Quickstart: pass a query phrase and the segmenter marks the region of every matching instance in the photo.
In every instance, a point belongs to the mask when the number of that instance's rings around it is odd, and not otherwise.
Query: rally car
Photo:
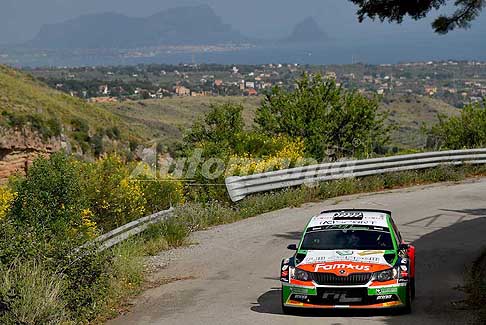
[[[415,293],[415,248],[404,242],[391,216],[391,212],[381,210],[349,209],[347,210],[329,210],[311,218],[298,245],[289,245],[288,248],[297,251],[293,256],[282,261],[280,271],[282,308],[284,313],[291,313],[301,308],[361,308],[365,309],[380,308],[397,308],[405,313],[411,312],[411,303]]]

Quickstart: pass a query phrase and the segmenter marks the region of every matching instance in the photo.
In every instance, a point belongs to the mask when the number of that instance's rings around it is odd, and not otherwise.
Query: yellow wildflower
[[[11,206],[17,195],[18,194],[13,192],[8,189],[8,188],[4,187],[0,187],[0,220],[4,218],[10,210]]]

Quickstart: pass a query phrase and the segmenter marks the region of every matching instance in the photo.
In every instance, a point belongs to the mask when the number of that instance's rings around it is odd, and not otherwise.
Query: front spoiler
[[[380,309],[389,308],[406,307],[403,303],[399,301],[395,301],[376,304],[368,305],[326,305],[316,304],[304,303],[297,301],[292,300],[288,300],[284,305],[286,307],[304,308],[315,309]]]

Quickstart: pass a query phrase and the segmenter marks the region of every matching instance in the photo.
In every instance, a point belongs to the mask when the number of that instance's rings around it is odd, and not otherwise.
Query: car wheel
[[[410,314],[412,311],[412,286],[410,282],[407,286],[407,291],[405,301],[405,305],[402,310],[402,314]]]

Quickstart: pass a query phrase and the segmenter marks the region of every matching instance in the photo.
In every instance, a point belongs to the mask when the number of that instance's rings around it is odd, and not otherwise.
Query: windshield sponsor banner
[[[388,225],[386,219],[383,214],[365,213],[363,216],[359,215],[348,217],[335,217],[331,214],[327,214],[314,217],[309,224],[308,227],[314,227],[326,225],[340,225],[344,224],[355,225],[372,225],[384,227],[388,228]]]
[[[336,251],[309,251],[304,259],[301,264],[314,264],[318,263],[341,262],[353,262],[362,263],[379,264],[388,265],[388,264],[382,255],[386,252],[384,251],[375,250],[371,251],[359,251],[341,250]]]

